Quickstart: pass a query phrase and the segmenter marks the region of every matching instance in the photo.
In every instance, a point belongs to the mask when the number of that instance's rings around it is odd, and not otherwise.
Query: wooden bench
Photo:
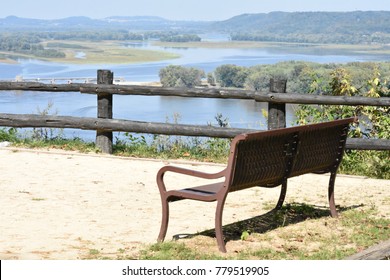
[[[228,193],[254,187],[262,187],[271,188],[281,185],[281,193],[275,209],[281,208],[285,198],[287,187],[287,179],[296,176],[308,173],[331,173],[328,188],[328,197],[331,216],[338,217],[334,199],[334,188],[336,173],[343,156],[349,125],[355,121],[355,118],[345,119],[315,124],[238,135],[232,140],[227,167],[220,172],[213,174],[171,166],[162,167],[157,174],[157,183],[160,193],[162,204],[162,221],[158,241],[162,242],[166,235],[169,218],[169,203],[185,199],[209,202],[217,201],[215,216],[215,229],[218,246],[221,252],[226,252],[222,226],[222,217],[225,201]],[[209,179],[224,178],[224,181],[200,186],[173,190],[167,190],[164,181],[164,176],[168,171]]]

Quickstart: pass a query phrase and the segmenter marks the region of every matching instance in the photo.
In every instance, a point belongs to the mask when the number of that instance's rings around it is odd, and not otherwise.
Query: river
[[[146,43],[128,43],[129,47],[163,50],[179,54],[181,58],[158,62],[121,65],[69,65],[45,62],[37,60],[19,60],[18,64],[0,64],[0,80],[15,80],[16,76],[21,76],[25,79],[48,78],[66,78],[86,77],[95,78],[98,69],[109,69],[114,72],[115,77],[120,77],[128,81],[146,82],[159,80],[158,73],[160,69],[170,64],[196,67],[202,69],[207,73],[224,64],[234,64],[242,66],[251,66],[259,64],[272,64],[283,61],[308,61],[322,63],[342,63],[356,61],[382,61],[384,57],[347,54],[339,55],[335,53],[318,51],[314,53],[308,53],[306,48],[278,49],[267,48],[249,49],[230,48],[224,49],[188,48],[162,48]],[[180,115],[179,123],[205,125],[209,123],[215,124],[215,115],[220,114],[228,118],[231,127],[262,129],[266,128],[266,121],[262,114],[262,110],[267,108],[267,104],[246,100],[229,100],[196,98],[129,96],[114,96],[114,118],[144,121],[159,122],[173,121],[173,115]],[[47,108],[49,104],[53,104],[51,112],[60,115],[87,117],[96,117],[96,96],[92,95],[76,93],[11,92],[0,92],[0,113],[6,113],[27,114],[36,113]],[[66,130],[64,134],[68,137],[78,136],[86,140],[94,140],[95,131]],[[294,106],[288,106],[287,122],[289,126],[292,122]],[[79,53],[80,59],[83,59],[83,54]]]

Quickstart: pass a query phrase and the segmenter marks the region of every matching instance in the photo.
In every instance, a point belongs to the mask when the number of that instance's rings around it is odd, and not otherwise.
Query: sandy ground
[[[208,172],[216,172],[222,169],[224,165],[176,161],[146,160],[98,155],[89,155],[60,151],[28,150],[9,148],[0,148],[0,206],[0,259],[81,259],[96,251],[110,258],[114,258],[118,252],[136,252],[146,244],[155,243],[159,231],[161,214],[160,196],[155,181],[156,172],[167,163]],[[367,207],[376,206],[383,217],[390,218],[390,181],[342,175],[338,175],[336,182],[336,204],[346,207],[363,204]],[[214,209],[211,204],[189,201],[172,203],[167,239],[177,234],[192,233],[214,228]],[[263,206],[273,204],[278,200],[279,188],[272,189],[255,188],[228,195],[224,213],[224,225],[264,213]],[[328,175],[305,175],[290,179],[286,202],[303,202],[327,207],[327,189]],[[166,184],[173,188],[202,183],[199,179],[177,175],[168,175]]]

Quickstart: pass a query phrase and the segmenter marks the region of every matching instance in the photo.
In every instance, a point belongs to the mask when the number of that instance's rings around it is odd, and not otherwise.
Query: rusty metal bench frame
[[[168,226],[169,216],[169,203],[185,199],[209,202],[217,201],[215,216],[215,233],[220,252],[226,252],[226,248],[222,228],[222,218],[225,201],[228,193],[253,187],[261,187],[272,188],[281,185],[281,192],[275,209],[280,209],[283,204],[287,189],[287,179],[308,173],[331,173],[328,188],[328,199],[331,216],[338,217],[334,199],[334,188],[337,171],[343,156],[349,125],[357,119],[354,118],[345,119],[315,124],[238,135],[232,140],[227,167],[220,172],[212,174],[168,165],[160,169],[157,174],[157,183],[160,193],[162,204],[162,221],[158,241],[162,242],[165,238]],[[164,181],[165,172],[173,172],[208,179],[226,178],[221,182],[175,190],[167,190]]]

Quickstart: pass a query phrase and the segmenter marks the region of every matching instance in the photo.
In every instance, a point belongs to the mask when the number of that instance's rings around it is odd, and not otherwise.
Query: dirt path
[[[0,191],[0,259],[82,259],[96,252],[108,258],[115,258],[118,252],[126,252],[127,256],[135,255],[146,244],[154,243],[159,232],[161,212],[160,196],[154,179],[158,169],[168,163],[209,172],[220,171],[224,165],[154,160],[146,160],[98,155],[90,155],[59,151],[43,151],[8,148],[0,148]],[[346,207],[363,203],[368,206],[375,205],[384,217],[390,218],[390,181],[339,175],[336,182],[336,203]],[[170,225],[168,230],[167,239],[178,233],[193,233],[212,228],[214,224],[214,211],[210,204],[186,201],[172,204]],[[231,223],[263,213],[262,207],[276,202],[280,189],[268,189],[254,188],[229,195],[226,203],[224,215],[224,224]],[[326,197],[328,176],[318,175],[305,175],[290,180],[286,202],[296,201],[327,206]],[[183,177],[179,175],[167,177],[168,185],[174,187],[183,185]],[[185,184],[199,183],[199,179],[185,177]]]

